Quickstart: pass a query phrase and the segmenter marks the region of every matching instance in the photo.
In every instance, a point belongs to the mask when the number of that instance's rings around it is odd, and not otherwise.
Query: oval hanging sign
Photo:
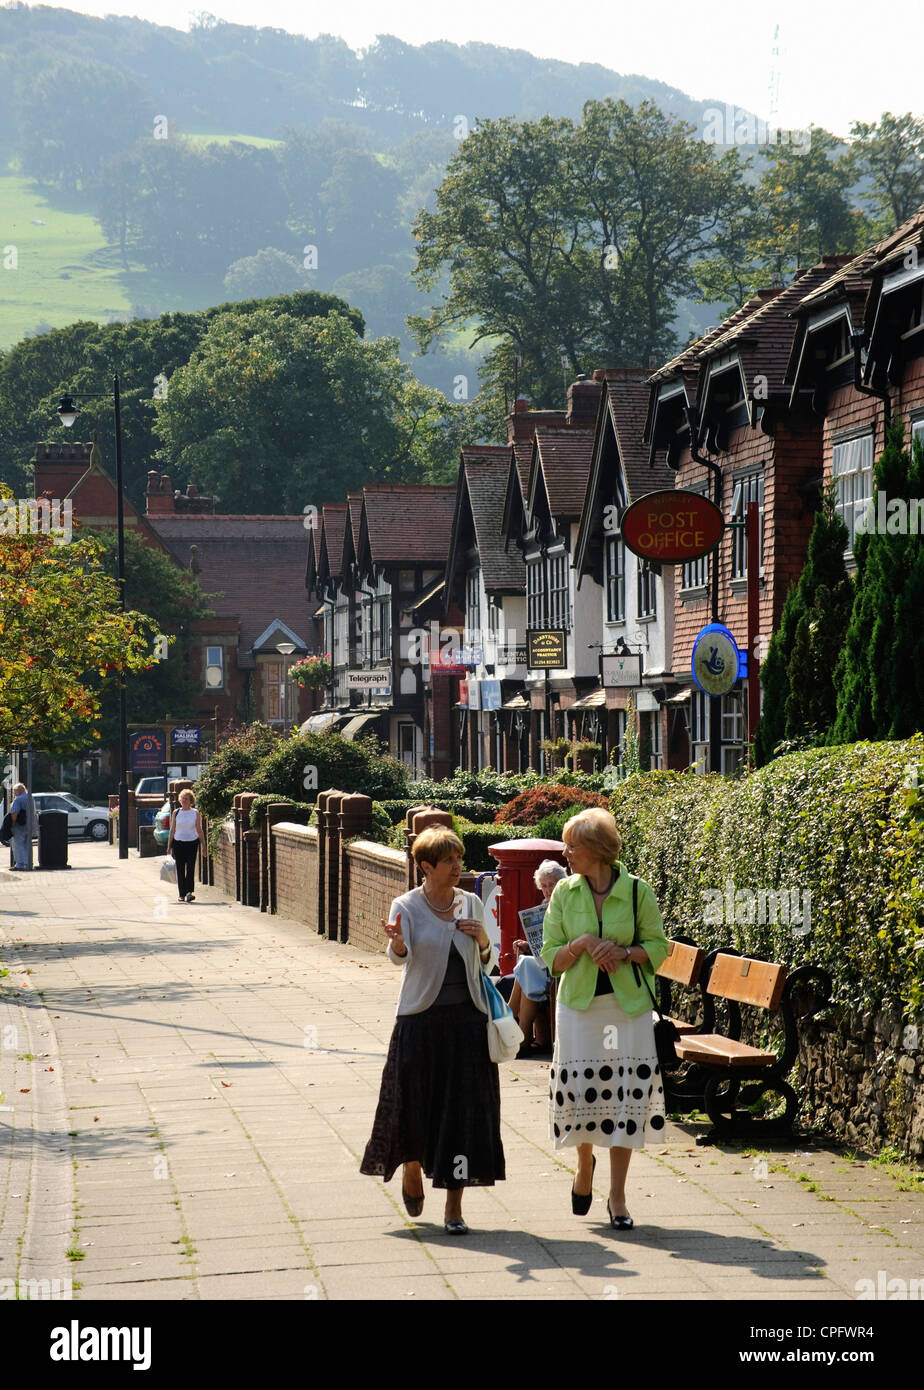
[[[703,628],[697,636],[692,653],[692,674],[696,683],[706,694],[715,697],[725,694],[734,686],[739,674],[740,653],[731,631],[722,624],[712,623]]]
[[[711,552],[720,541],[725,525],[721,510],[706,497],[685,490],[666,490],[645,495],[624,510],[621,517],[621,533],[626,546],[641,558],[662,563],[683,563],[697,559]]]

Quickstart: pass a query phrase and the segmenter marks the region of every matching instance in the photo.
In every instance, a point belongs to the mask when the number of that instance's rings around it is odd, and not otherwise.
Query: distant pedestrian
[[[464,845],[448,827],[430,827],[415,838],[412,854],[424,877],[424,885],[393,900],[386,929],[389,960],[404,967],[395,1025],[390,1041],[372,1133],[360,1170],[388,1181],[403,1163],[402,1196],[409,1215],[420,1216],[424,1202],[423,1173],[431,1178],[434,1188],[447,1190],[444,1219],[447,1234],[464,1235],[469,1231],[460,1211],[465,1186],[490,1186],[506,1177],[500,1130],[500,1091],[497,1065],[490,1060],[481,974],[492,969],[497,955],[485,930],[483,905],[477,895],[459,890]]]
[[[30,819],[30,800],[26,786],[21,782],[17,782],[12,788],[13,799],[10,808],[12,839],[12,845],[14,856],[14,869],[25,870],[29,869]]]
[[[197,855],[200,845],[204,861],[206,853],[205,837],[200,814],[195,807],[194,793],[188,788],[179,793],[179,805],[172,814],[168,842],[168,853],[172,853],[176,864],[177,876],[178,902],[193,902],[195,897],[193,890],[195,879],[195,868]]]

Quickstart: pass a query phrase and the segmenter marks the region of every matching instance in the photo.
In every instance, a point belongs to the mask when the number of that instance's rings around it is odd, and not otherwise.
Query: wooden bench
[[[678,985],[685,988],[695,988],[699,983],[705,956],[704,950],[688,939],[680,937],[669,939],[669,954],[656,972],[658,987],[658,999],[662,1014],[669,1018],[680,1035],[684,1036],[698,1031],[700,1025],[675,1016],[672,1011],[674,1007],[672,985]]]
[[[826,972],[807,964],[789,973],[786,965],[745,957],[729,951],[712,953],[707,961],[708,975],[705,987],[706,999],[726,1001],[729,1023],[726,1033],[714,1031],[715,1014],[710,1008],[707,1028],[681,1036],[674,1048],[680,1061],[691,1065],[681,1081],[665,1086],[668,1109],[678,1097],[686,1103],[680,1107],[689,1111],[698,1095],[714,1126],[708,1138],[755,1134],[764,1135],[790,1134],[800,1103],[786,1079],[798,1055],[798,1021],[813,1017],[830,1002],[831,981]],[[782,1044],[778,1052],[741,1042],[741,1005],[780,1014],[783,1030]],[[783,1111],[766,1116],[757,1115],[752,1108],[772,1093],[780,1098]]]

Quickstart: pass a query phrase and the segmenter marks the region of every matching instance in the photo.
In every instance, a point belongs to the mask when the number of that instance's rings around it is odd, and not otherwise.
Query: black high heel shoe
[[[573,1186],[571,1192],[571,1202],[573,1215],[585,1215],[589,1212],[593,1197],[592,1185],[593,1183],[593,1175],[596,1165],[596,1158],[594,1155],[592,1170],[591,1189],[590,1193],[583,1195],[575,1193]]]
[[[614,1215],[610,1207],[609,1198],[607,1201],[607,1210],[612,1228],[620,1230],[632,1230],[634,1226],[633,1218],[628,1214],[624,1215]]]

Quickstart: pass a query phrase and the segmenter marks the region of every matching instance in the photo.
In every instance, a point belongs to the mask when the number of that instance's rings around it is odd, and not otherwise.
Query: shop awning
[[[529,700],[525,698],[522,694],[518,694],[503,702],[501,708],[505,710],[522,711],[528,710],[531,708]]]
[[[566,708],[563,713],[571,713],[572,711],[603,707],[606,701],[605,690],[601,687],[599,687],[585,696],[578,700],[572,705]]]
[[[692,687],[686,687],[686,688],[671,696],[664,702],[669,705],[678,705],[686,702],[690,700],[692,693]]]
[[[318,733],[330,728],[345,717],[342,712],[330,711],[324,711],[310,716],[300,727],[300,732]]]
[[[343,738],[351,741],[361,734],[368,724],[379,719],[388,710],[380,709],[373,711],[368,711],[355,716],[348,721],[340,731]]]

